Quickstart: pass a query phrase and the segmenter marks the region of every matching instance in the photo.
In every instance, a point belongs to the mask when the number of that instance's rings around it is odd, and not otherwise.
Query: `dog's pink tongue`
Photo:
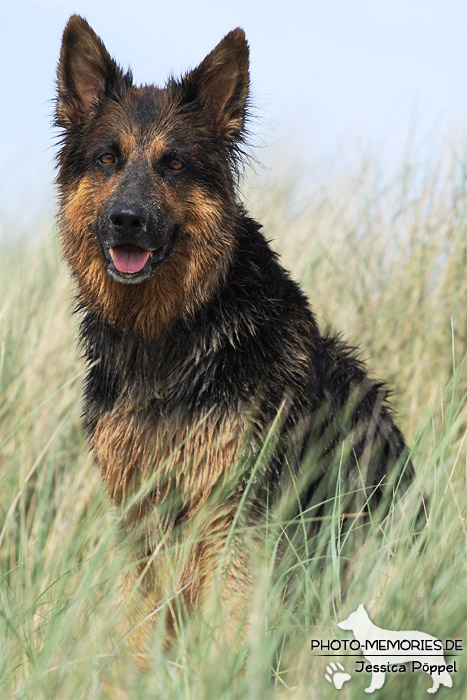
[[[151,254],[151,252],[130,244],[124,244],[113,247],[110,251],[115,268],[120,272],[125,273],[134,273],[142,270]]]

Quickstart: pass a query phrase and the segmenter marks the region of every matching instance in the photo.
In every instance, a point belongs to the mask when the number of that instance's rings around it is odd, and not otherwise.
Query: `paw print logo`
[[[326,672],[325,678],[328,682],[333,684],[336,689],[340,690],[346,682],[351,679],[351,675],[345,671],[344,667],[338,662],[337,663],[331,662],[330,665],[326,666]]]

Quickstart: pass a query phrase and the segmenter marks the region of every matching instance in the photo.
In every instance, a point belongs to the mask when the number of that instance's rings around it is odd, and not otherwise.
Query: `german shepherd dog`
[[[249,94],[249,49],[242,28],[229,32],[200,65],[179,79],[170,78],[165,87],[135,86],[130,72],[123,72],[86,21],[74,14],[65,28],[58,68],[56,122],[62,133],[58,164],[60,238],[63,252],[77,285],[77,308],[81,316],[81,340],[89,366],[84,391],[84,426],[112,502],[122,509],[127,535],[135,553],[135,565],[123,584],[123,596],[133,600],[129,606],[133,648],[144,651],[148,625],[140,625],[179,593],[185,610],[204,611],[218,575],[223,575],[222,603],[225,607],[225,627],[234,627],[247,608],[252,580],[251,561],[264,546],[259,533],[247,543],[239,526],[257,524],[288,492],[295,493],[298,510],[319,515],[321,504],[335,495],[338,480],[348,495],[344,510],[367,512],[410,482],[412,470],[403,436],[392,419],[386,386],[370,379],[354,350],[329,333],[321,334],[304,294],[283,268],[254,220],[248,216],[237,195]],[[168,570],[160,554],[165,546],[181,553]],[[186,535],[200,513],[204,513],[196,540]],[[172,607],[168,604],[167,625],[174,624]],[[263,460],[265,443],[271,447]]]

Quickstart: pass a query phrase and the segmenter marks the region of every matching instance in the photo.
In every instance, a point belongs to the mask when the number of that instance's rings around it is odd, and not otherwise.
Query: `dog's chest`
[[[182,406],[170,412],[159,410],[159,401],[131,403],[123,392],[111,409],[102,413],[96,424],[92,438],[92,445],[110,495],[116,503],[122,502],[146,481],[151,481],[150,491],[165,494],[176,488],[179,493],[202,499],[209,493],[222,476],[227,474],[238,453],[245,429],[244,419],[238,411],[221,413],[213,407],[194,416],[187,413]]]

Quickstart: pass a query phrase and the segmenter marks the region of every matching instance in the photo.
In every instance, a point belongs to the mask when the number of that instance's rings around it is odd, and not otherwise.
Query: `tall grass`
[[[314,188],[269,174],[249,189],[249,207],[281,253],[285,265],[302,281],[322,327],[330,324],[363,349],[372,374],[394,385],[398,421],[412,447],[417,477],[404,511],[394,515],[382,534],[376,519],[366,540],[340,532],[337,493],[314,545],[295,547],[290,528],[272,517],[264,525],[264,549],[253,565],[254,589],[246,636],[226,652],[217,650],[216,631],[224,624],[215,600],[207,617],[181,618],[170,649],[159,626],[152,635],[149,672],[139,673],[121,636],[116,586],[119,572],[130,564],[122,540],[120,515],[110,506],[97,469],[87,451],[80,421],[80,389],[84,370],[75,343],[76,319],[70,315],[72,288],[53,239],[52,228],[33,239],[28,231],[19,231],[16,240],[1,244],[0,425],[1,477],[0,502],[0,697],[11,698],[226,698],[362,698],[370,675],[354,673],[354,658],[336,657],[353,676],[339,693],[325,678],[330,659],[310,653],[310,639],[351,639],[335,625],[363,601],[376,625],[396,629],[420,629],[444,639],[467,639],[464,566],[466,433],[467,258],[465,166],[455,156],[422,172],[405,163],[393,181],[380,184],[375,161],[344,174],[331,173]],[[423,698],[431,681],[420,673],[389,674],[378,698]],[[453,699],[464,697],[467,663],[465,655],[458,658],[453,688],[438,691]],[[420,490],[430,498],[429,522],[420,535],[413,537]],[[278,547],[286,551],[281,563],[276,563]],[[240,517],[234,528],[246,528]]]

